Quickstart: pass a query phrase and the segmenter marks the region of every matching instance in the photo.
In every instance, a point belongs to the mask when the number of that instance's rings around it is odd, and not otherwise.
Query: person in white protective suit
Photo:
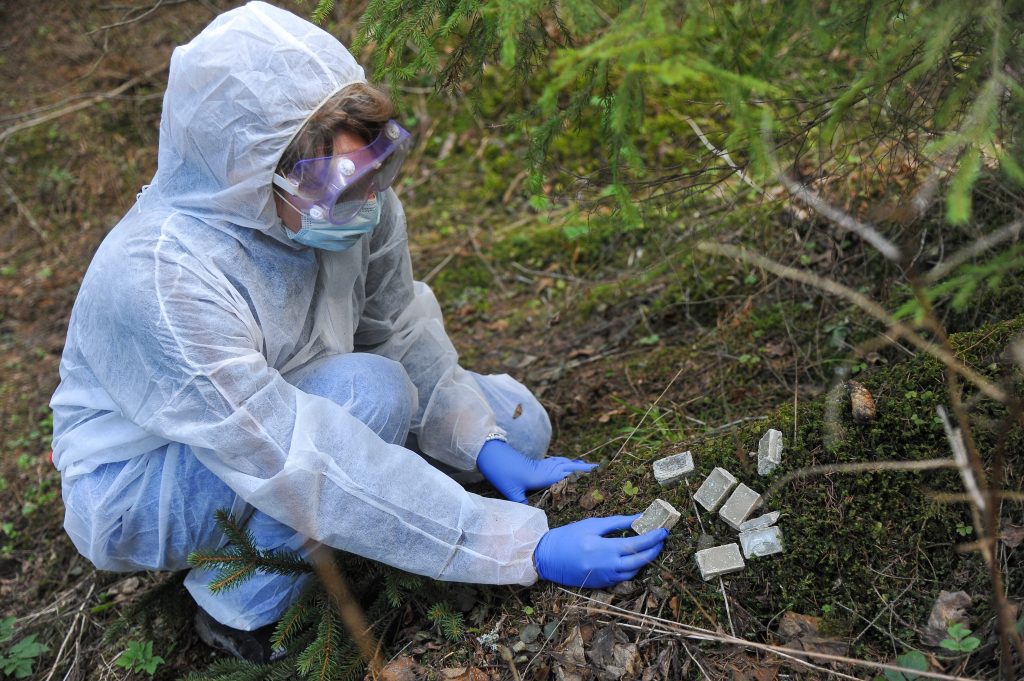
[[[53,461],[61,472],[66,530],[79,551],[102,570],[185,569],[189,552],[223,543],[212,514],[228,507],[264,548],[287,548],[305,555],[324,544],[439,580],[528,585],[541,578],[573,586],[602,587],[630,578],[658,555],[667,533],[660,529],[632,538],[603,536],[627,528],[635,516],[593,518],[549,530],[544,512],[527,505],[525,495],[593,465],[560,457],[544,457],[552,431],[545,410],[527,389],[507,375],[483,376],[462,370],[430,288],[413,280],[402,205],[390,187],[409,143],[385,95],[367,84],[362,69],[338,40],[299,17],[259,1],[222,14],[189,43],[174,50],[161,116],[157,174],[95,253],[74,306],[54,397]],[[228,593],[210,594],[210,573],[193,570],[185,581],[211,631],[256,632],[273,624],[304,587],[303,579],[260,574]],[[498,500],[467,492],[450,474],[483,476],[506,498]],[[212,637],[238,656],[265,659],[265,651],[237,646]]]

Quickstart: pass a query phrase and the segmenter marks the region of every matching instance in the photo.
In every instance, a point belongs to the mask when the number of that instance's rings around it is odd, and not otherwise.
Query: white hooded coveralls
[[[303,392],[281,377],[325,357],[359,351],[401,362],[416,391],[411,430],[424,454],[458,470],[471,471],[486,435],[495,429],[495,414],[470,375],[460,368],[432,291],[412,278],[404,214],[394,191],[384,192],[381,224],[349,250],[337,253],[310,249],[288,240],[271,196],[271,175],[284,149],[309,114],[341,87],[364,80],[363,71],[336,38],[294,15],[258,1],[219,16],[191,42],[174,50],[160,128],[158,168],[151,186],[102,243],[84,279],[72,316],[60,369],[61,383],[54,395],[54,462],[62,473],[65,496],[75,480],[101,466],[184,445],[243,501],[313,540],[437,579],[482,583],[533,583],[537,578],[531,554],[548,527],[544,513],[528,506],[472,494],[410,450],[387,442],[334,401]],[[98,564],[113,569],[139,569],[139,565],[104,565],[103,550],[123,509],[114,502],[88,521],[69,511],[64,526],[81,552]]]

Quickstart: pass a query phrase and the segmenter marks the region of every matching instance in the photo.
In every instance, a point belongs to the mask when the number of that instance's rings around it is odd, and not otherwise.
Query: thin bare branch
[[[759,643],[701,628],[614,606],[559,587],[561,591],[594,604],[586,606],[586,612],[604,614],[638,622],[659,633],[669,634],[697,640],[710,641],[754,649],[792,659],[797,662],[807,662],[798,658],[809,658],[886,671],[910,672],[924,678],[932,678],[944,681],[976,681],[970,677],[954,676],[937,672],[913,670],[895,665],[868,661],[837,655]],[[822,670],[834,675],[845,676],[838,672]]]
[[[735,171],[741,180],[759,192],[764,192],[765,190],[755,183],[740,166],[736,164],[729,154],[727,150],[720,150],[712,144],[698,125],[691,117],[687,116],[686,120],[703,145],[713,154],[727,163],[727,165]]]
[[[965,493],[933,493],[929,497],[939,503],[973,503],[973,496]],[[993,496],[1002,500],[1018,503],[1024,503],[1024,493],[1008,491],[1001,491],[996,494],[990,492],[989,496]]]
[[[962,248],[947,259],[939,263],[924,275],[921,279],[926,283],[934,283],[956,268],[978,255],[1008,240],[1018,238],[1024,228],[1024,219],[1020,219],[1006,225],[1001,228],[983,236]]]
[[[161,7],[165,7],[193,1],[191,0],[158,0],[155,4],[143,11],[135,17],[129,18],[110,24],[102,26],[87,32],[86,35],[91,35],[103,31],[124,26],[141,21]],[[142,8],[133,8],[128,14],[139,10]]]
[[[978,509],[983,511],[987,505],[986,500],[980,490],[969,461],[968,456],[961,432],[959,428],[954,428],[950,422],[947,412],[943,406],[939,404],[937,411],[942,423],[965,488],[973,503]]]
[[[810,285],[849,301],[888,326],[890,336],[905,338],[913,345],[940,361],[955,373],[963,377],[990,398],[1005,403],[1010,399],[1006,391],[961,362],[951,353],[939,345],[929,341],[892,316],[882,307],[869,298],[835,281],[821,277],[811,272],[789,267],[765,257],[735,246],[710,242],[699,242],[697,248],[706,253],[736,258],[760,267],[778,276]]]
[[[165,64],[158,67],[153,68],[113,89],[68,106],[52,111],[40,116],[11,126],[0,132],[0,149],[4,148],[7,142],[14,134],[41,124],[90,107],[103,101],[117,96],[137,85],[148,80],[158,73],[167,69],[169,67]]]
[[[859,462],[840,464],[825,464],[807,467],[795,470],[781,477],[774,482],[764,496],[769,497],[780,490],[789,483],[795,480],[821,475],[826,475],[836,473],[854,473],[888,471],[914,472],[918,471],[960,467],[955,460],[948,458],[938,458],[915,461],[887,461]]]
[[[899,262],[902,256],[897,246],[887,239],[872,226],[862,222],[845,212],[831,205],[804,186],[799,184],[789,177],[785,173],[780,171],[777,177],[791,194],[840,227],[856,234],[876,248],[883,256],[892,261]]]
[[[4,192],[15,206],[19,214],[26,222],[29,226],[41,239],[46,240],[46,234],[30,211],[20,199],[8,182],[0,174],[0,179]]]

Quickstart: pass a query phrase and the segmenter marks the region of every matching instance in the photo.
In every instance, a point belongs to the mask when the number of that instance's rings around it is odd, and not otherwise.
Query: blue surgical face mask
[[[315,248],[332,251],[343,251],[349,249],[364,235],[370,232],[379,224],[381,213],[380,202],[375,197],[366,201],[357,214],[345,225],[336,225],[324,220],[318,220],[301,213],[301,230],[296,232],[286,229],[286,233],[289,238],[299,243]]]

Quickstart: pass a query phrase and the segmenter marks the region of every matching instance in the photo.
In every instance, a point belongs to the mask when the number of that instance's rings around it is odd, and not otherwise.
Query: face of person
[[[301,220],[300,213],[290,205],[275,191],[274,196],[277,213],[286,227],[293,232],[299,232],[301,228]],[[369,144],[359,136],[347,131],[341,131],[335,135],[333,142],[333,155],[352,152]]]

